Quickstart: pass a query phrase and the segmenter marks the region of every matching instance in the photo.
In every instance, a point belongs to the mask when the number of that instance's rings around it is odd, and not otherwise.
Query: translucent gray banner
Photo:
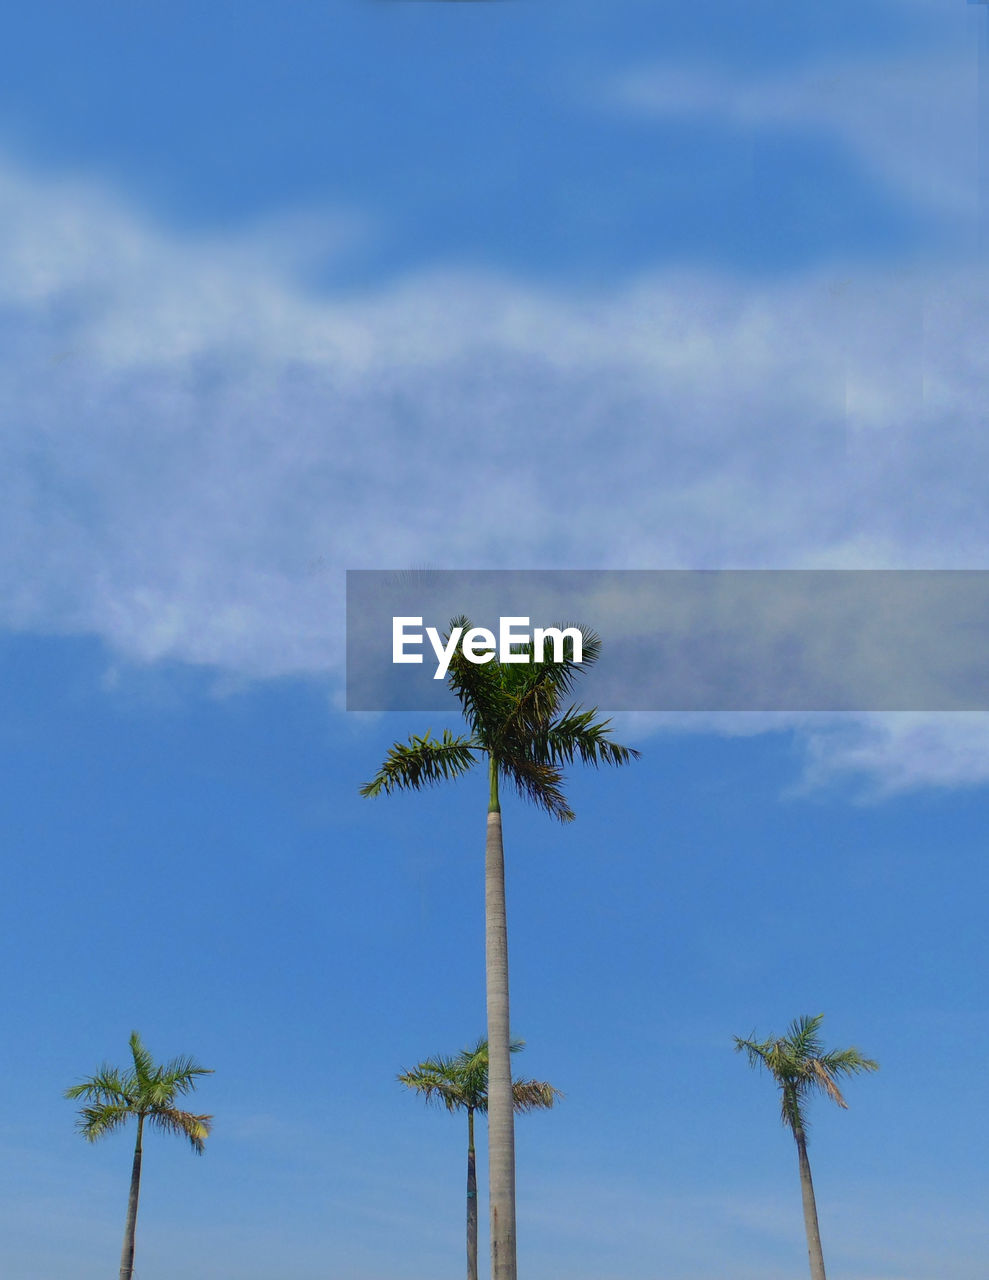
[[[461,614],[498,636],[502,619],[514,619],[512,634],[546,628],[573,621],[597,631],[603,642],[600,660],[579,683],[578,701],[609,711],[989,711],[989,570],[902,570],[555,571],[363,570],[347,573],[347,709],[352,710],[446,710],[453,706],[428,629],[438,638],[449,631],[451,619]],[[397,641],[406,660],[394,662]]]

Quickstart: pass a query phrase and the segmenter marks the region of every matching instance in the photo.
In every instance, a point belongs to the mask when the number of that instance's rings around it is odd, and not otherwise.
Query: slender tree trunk
[[[507,931],[502,827],[498,793],[497,761],[492,758],[490,771],[491,795],[487,824],[485,881],[487,1023],[489,1057],[488,1112],[490,1234],[492,1280],[516,1280],[515,1162],[514,1143],[514,1113],[511,1074]]]
[[[468,1113],[469,1143],[468,1148],[467,1179],[467,1280],[478,1280],[477,1248],[478,1226],[476,1168],[474,1137],[474,1108],[469,1106]]]
[[[812,1177],[806,1149],[806,1140],[804,1132],[801,1128],[794,1128],[794,1134],[798,1151],[799,1165],[803,1210],[809,1257],[811,1280],[826,1280],[826,1277]]]
[[[130,1189],[126,1222],[119,1274],[119,1280],[132,1280],[135,1248],[135,1240],[142,1158],[143,1115],[139,1115]]]

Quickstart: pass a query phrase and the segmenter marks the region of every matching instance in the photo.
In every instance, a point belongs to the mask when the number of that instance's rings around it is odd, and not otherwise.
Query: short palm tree
[[[474,1112],[486,1114],[488,1109],[488,1047],[486,1038],[480,1038],[475,1045],[452,1057],[437,1057],[420,1062],[411,1070],[398,1075],[400,1082],[424,1095],[427,1102],[439,1102],[451,1112],[465,1110],[468,1118],[467,1190],[467,1280],[478,1280],[477,1257],[477,1194],[474,1134]],[[549,1083],[528,1079],[514,1079],[512,1084],[514,1113],[551,1108],[562,1094]],[[524,1041],[512,1040],[510,1052],[519,1052],[524,1046]]]
[[[781,1112],[783,1124],[792,1130],[797,1147],[804,1219],[812,1280],[826,1280],[814,1190],[807,1153],[806,1100],[815,1091],[822,1092],[844,1109],[847,1105],[836,1083],[837,1078],[878,1070],[879,1063],[865,1057],[855,1048],[826,1051],[818,1032],[823,1018],[823,1014],[814,1017],[804,1016],[793,1021],[784,1037],[758,1042],[735,1037],[736,1050],[747,1054],[751,1066],[766,1067],[781,1091]]]
[[[624,765],[639,753],[611,740],[609,722],[596,720],[597,711],[566,704],[579,673],[598,659],[601,645],[596,633],[582,629],[582,662],[576,664],[570,641],[559,663],[529,653],[530,662],[470,662],[459,647],[450,662],[446,678],[468,724],[469,734],[413,737],[406,744],[395,743],[377,775],[361,789],[361,795],[372,796],[400,789],[417,790],[467,773],[481,757],[487,759],[489,788],[485,866],[485,912],[487,1031],[490,1059],[489,1108],[489,1189],[492,1280],[516,1280],[516,1240],[514,1118],[510,1060],[508,960],[504,860],[499,786],[502,778],[511,782],[521,796],[557,819],[566,823],[574,818],[563,791],[563,766],[572,763]],[[450,628],[472,629],[468,618],[454,618]]]
[[[177,1098],[194,1090],[198,1077],[213,1072],[196,1064],[191,1057],[176,1058],[164,1065],[157,1066],[135,1030],[129,1040],[133,1065],[123,1070],[104,1064],[95,1075],[66,1090],[65,1096],[70,1099],[85,1099],[86,1103],[80,1110],[77,1128],[88,1141],[94,1142],[123,1126],[131,1116],[136,1117],[137,1130],[124,1239],[118,1280],[133,1280],[135,1237],[142,1162],[142,1142],[145,1120],[151,1128],[186,1138],[197,1154],[202,1154],[211,1126],[212,1116],[192,1114],[175,1107]]]

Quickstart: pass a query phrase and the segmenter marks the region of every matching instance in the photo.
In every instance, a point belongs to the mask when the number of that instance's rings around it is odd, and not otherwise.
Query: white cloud
[[[40,178],[0,166],[0,465],[7,480],[0,518],[0,621],[12,628],[99,635],[125,660],[177,659],[245,677],[341,672],[343,569],[358,567],[983,567],[989,559],[985,414],[987,277],[967,264],[871,275],[851,266],[761,285],[696,273],[662,272],[615,293],[556,294],[492,275],[435,272],[341,297],[308,292],[266,240],[226,246],[165,233],[107,191]],[[985,781],[974,744],[945,755],[919,748],[917,736],[865,724],[862,739],[810,737],[814,769],[858,767],[901,784]]]
[[[804,787],[809,788],[848,776],[868,779],[862,798],[879,799],[925,786],[960,786],[984,784],[989,778],[989,715],[961,712],[936,715],[905,713],[836,719],[809,730],[805,738],[806,760]]]
[[[967,48],[940,44],[933,52],[829,62],[757,77],[739,75],[726,68],[655,65],[627,72],[612,88],[612,99],[622,107],[658,118],[696,116],[735,130],[752,131],[774,130],[832,139],[848,150],[870,175],[920,207],[971,220],[978,210],[978,80],[976,31],[971,30]]]
[[[782,712],[642,713],[622,713],[612,717],[619,740],[638,744],[657,733],[697,734],[712,733],[727,737],[750,737],[769,732],[792,733],[802,765],[801,779],[788,790],[792,797],[837,784],[850,784],[855,801],[868,804],[926,787],[965,788],[989,783],[989,714],[977,712],[923,713],[795,713]]]

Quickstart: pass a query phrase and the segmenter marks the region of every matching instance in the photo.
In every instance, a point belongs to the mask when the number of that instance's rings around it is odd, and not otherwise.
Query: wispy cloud
[[[844,147],[870,178],[882,183],[913,204],[949,215],[972,219],[978,204],[978,75],[974,32],[968,51],[937,49],[934,53],[835,60],[761,76],[739,73],[725,67],[654,65],[629,71],[611,87],[611,101],[627,110],[656,117],[699,117],[737,131],[759,132],[772,131],[831,139]]]
[[[977,786],[989,781],[989,715],[963,712],[935,715],[904,713],[838,719],[807,731],[804,740],[806,759],[803,788],[809,788],[856,776],[867,780],[861,794],[863,799],[876,800],[925,786]]]
[[[242,677],[341,672],[343,570],[356,567],[983,567],[989,557],[984,333],[989,315],[985,274],[966,263],[871,275],[839,268],[763,285],[698,273],[664,272],[612,293],[554,293],[495,275],[433,272],[344,296],[308,291],[264,236],[231,246],[166,232],[106,190],[37,177],[8,165],[0,169],[0,460],[7,482],[0,522],[0,619],[6,627],[98,635],[126,661],[183,660]],[[973,746],[925,762],[917,737],[868,724],[854,749],[847,738],[810,738],[817,773],[835,764],[881,773],[892,751],[899,785],[984,781]]]

